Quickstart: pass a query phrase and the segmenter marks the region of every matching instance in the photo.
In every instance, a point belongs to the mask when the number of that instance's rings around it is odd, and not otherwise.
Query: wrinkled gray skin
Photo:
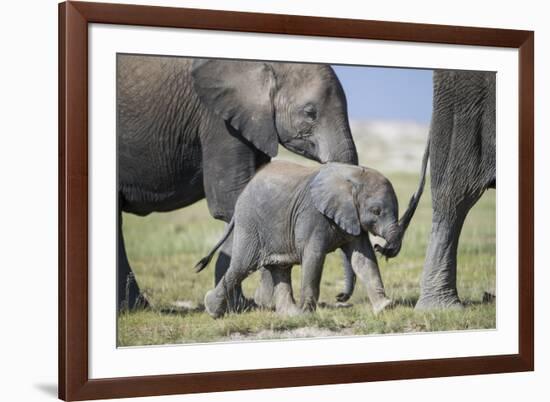
[[[264,267],[270,272],[274,286],[273,297],[276,311],[287,316],[315,310],[318,301],[321,276],[326,254],[341,248],[354,271],[366,288],[369,298],[375,312],[379,312],[392,303],[385,293],[374,250],[368,237],[369,232],[386,239],[388,249],[399,250],[401,238],[398,217],[398,202],[391,183],[382,175],[373,169],[336,163],[329,163],[320,167],[305,167],[288,162],[274,161],[260,170],[243,191],[237,202],[234,217],[221,240],[214,248],[196,267],[199,271],[206,266],[216,250],[233,230],[232,258],[230,267],[216,287],[205,295],[205,306],[208,313],[214,317],[220,317],[228,311],[234,311],[234,291],[248,275],[259,267]],[[296,264],[302,264],[302,275],[300,308],[295,305],[290,280],[291,267]]]
[[[334,161],[357,164],[357,153],[350,133],[344,92],[333,70],[328,65],[251,62],[149,56],[119,55],[117,69],[117,122],[119,234],[118,277],[118,308],[132,308],[147,304],[140,291],[128,262],[122,236],[122,211],[143,215],[156,211],[169,211],[184,207],[206,197],[212,217],[229,222],[238,196],[259,167],[276,155],[278,144],[296,153],[321,162]],[[216,280],[222,277],[230,262],[230,248],[223,248],[216,269]]]
[[[487,189],[496,187],[495,110],[495,73],[478,72],[436,71],[433,77],[433,112],[428,144],[424,158],[424,169],[429,156],[430,164],[432,203],[432,228],[422,276],[420,297],[416,305],[416,309],[425,309],[462,307],[456,287],[457,263],[457,249],[462,226],[469,211]],[[423,186],[424,174],[420,185]]]

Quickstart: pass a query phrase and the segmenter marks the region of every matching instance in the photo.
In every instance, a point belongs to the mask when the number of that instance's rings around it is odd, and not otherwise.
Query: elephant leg
[[[231,261],[231,255],[233,244],[233,232],[223,244],[221,248],[215,266],[215,285],[217,285],[223,277],[229,268]],[[246,298],[242,290],[241,284],[238,284],[235,289],[234,297],[235,301],[234,306],[237,311],[247,311],[256,307],[254,300]]]
[[[496,185],[495,118],[495,85],[494,74],[443,72],[434,72],[434,110],[430,127],[429,140],[429,147],[432,205],[432,228],[422,275],[420,296],[415,309],[462,308],[456,286],[457,266],[457,251],[461,230],[468,213],[488,187]]]
[[[122,212],[119,210],[117,223],[118,239],[117,274],[117,302],[119,311],[146,308],[150,307],[148,300],[141,292],[134,274],[129,264],[125,248],[122,230]]]
[[[365,286],[369,300],[371,303],[374,313],[377,314],[392,305],[392,300],[386,296],[384,286],[374,250],[367,235],[359,238],[353,242],[345,246],[343,250],[349,260],[350,265],[361,282]]]
[[[270,271],[274,286],[273,296],[275,307],[277,313],[289,316],[293,316],[301,314],[301,310],[296,305],[293,295],[291,280],[291,272],[292,266],[288,265],[283,266],[272,266],[267,268],[266,270]]]
[[[453,308],[462,308],[456,285],[457,269],[457,251],[462,227],[469,211],[484,193],[484,186],[480,184],[478,179],[463,174],[465,178],[461,181],[455,175],[443,176],[440,170],[432,168],[432,228],[422,275],[420,296],[415,308],[419,310],[426,309]],[[438,155],[433,158],[437,159]]]
[[[453,307],[458,308],[462,307],[458,294],[456,285],[457,267],[457,251],[460,233],[468,211],[460,211],[452,217],[447,214],[442,215],[434,211],[431,234],[426,256],[421,282],[421,292],[420,297],[416,305],[416,309],[432,309]]]
[[[320,293],[320,284],[325,257],[324,252],[316,251],[309,249],[311,250],[306,250],[302,259],[302,278],[300,300],[300,304],[303,311],[315,311]]]
[[[219,250],[218,258],[217,258],[215,266],[215,285],[217,285],[223,277],[229,268],[231,261],[231,256],[233,244],[233,233],[231,233]]]
[[[266,309],[272,309],[274,306],[273,302],[274,288],[274,281],[271,270],[263,267],[259,269],[260,275],[260,282],[255,292],[254,299],[255,303],[260,307]]]
[[[227,312],[241,312],[239,297],[243,293],[238,293],[237,289],[240,289],[242,281],[252,272],[257,268],[258,261],[256,240],[252,236],[244,237],[241,234],[241,241],[238,241],[239,235],[235,234],[233,251],[230,265],[228,269],[218,282],[214,289],[210,290],[205,296],[204,302],[206,311],[214,318],[218,318],[222,316]],[[240,230],[237,226],[234,233]]]
[[[229,312],[238,312],[242,310],[237,309],[237,298],[236,289],[248,275],[248,269],[243,265],[236,266],[236,264],[232,264],[226,273],[213,290],[207,291],[204,301],[206,312],[214,318],[218,318]]]
[[[344,269],[344,277],[345,285],[343,291],[336,296],[337,301],[341,302],[345,302],[349,300],[353,293],[355,286],[356,280],[356,276],[351,265],[351,261],[347,257],[344,252],[341,252],[342,261]]]

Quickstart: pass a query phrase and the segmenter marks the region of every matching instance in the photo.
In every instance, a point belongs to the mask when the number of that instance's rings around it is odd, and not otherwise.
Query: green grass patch
[[[128,256],[141,287],[154,306],[154,310],[125,313],[118,317],[118,346],[146,345],[237,340],[290,338],[320,336],[379,334],[431,331],[447,331],[496,328],[495,303],[482,303],[484,292],[495,292],[496,211],[494,190],[486,193],[470,213],[462,232],[458,260],[458,291],[466,306],[463,310],[416,312],[413,308],[419,294],[419,283],[431,226],[431,205],[429,183],[405,238],[402,250],[398,257],[387,261],[380,259],[380,266],[388,295],[396,301],[396,307],[377,316],[372,313],[364,290],[359,283],[351,300],[352,307],[337,307],[334,298],[343,288],[343,273],[339,254],[333,253],[327,257],[323,274],[320,300],[321,305],[315,313],[287,319],[269,311],[253,311],[241,314],[232,314],[215,321],[202,310],[203,295],[213,287],[213,264],[198,275],[192,268],[198,260],[205,255],[221,236],[224,224],[210,217],[205,200],[180,210],[168,213],[155,213],[143,218],[125,213],[123,227]],[[402,210],[417,187],[418,175],[397,173],[387,175],[394,185]],[[252,296],[260,275],[255,273],[242,283],[245,293]],[[295,294],[299,295],[300,269],[297,265],[292,271]]]

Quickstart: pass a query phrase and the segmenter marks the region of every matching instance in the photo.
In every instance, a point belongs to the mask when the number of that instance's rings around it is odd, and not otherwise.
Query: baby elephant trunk
[[[395,223],[387,227],[382,237],[386,240],[385,246],[375,245],[375,249],[387,258],[392,258],[398,255],[400,251],[404,232],[404,229],[400,223]]]

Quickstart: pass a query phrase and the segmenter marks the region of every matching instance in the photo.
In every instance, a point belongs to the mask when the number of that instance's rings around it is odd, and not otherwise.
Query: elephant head
[[[402,231],[398,219],[398,201],[392,185],[389,180],[376,170],[359,166],[353,166],[336,163],[324,165],[311,183],[311,193],[314,205],[320,212],[335,222],[339,228],[351,235],[356,236],[369,232],[386,240],[385,250],[393,256],[397,255],[401,247]]]
[[[336,161],[344,163],[357,164],[357,154],[348,122],[346,99],[340,83],[331,67],[327,65],[290,63],[234,61],[214,59],[198,59],[193,62],[192,74],[194,87],[202,102],[216,114],[222,117],[230,127],[252,144],[259,150],[270,157],[276,157],[279,143],[291,151],[322,163]]]

